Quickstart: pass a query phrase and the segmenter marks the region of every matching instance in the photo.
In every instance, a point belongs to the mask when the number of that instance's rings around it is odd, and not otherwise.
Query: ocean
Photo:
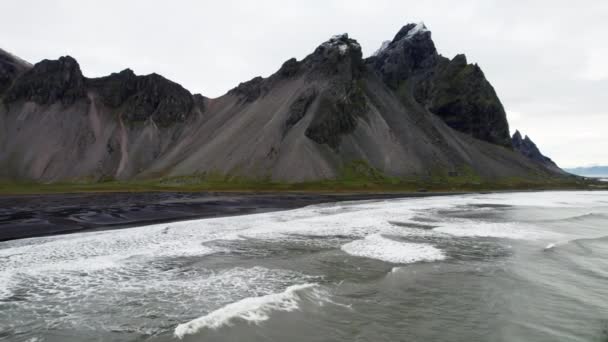
[[[0,243],[0,341],[305,341],[608,341],[608,191],[567,191],[480,194],[342,202],[308,206],[298,209],[239,216],[194,220],[122,229],[15,240]]]

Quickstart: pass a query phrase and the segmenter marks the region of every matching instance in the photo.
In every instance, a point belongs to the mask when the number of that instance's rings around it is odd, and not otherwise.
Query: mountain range
[[[603,177],[608,178],[608,166],[591,166],[587,167],[584,167],[568,168],[564,170],[572,174],[590,177]]]
[[[157,74],[137,75],[129,69],[100,78],[86,78],[74,58],[67,56],[54,60],[44,60],[32,65],[0,49],[0,179],[51,182],[154,179],[190,176],[263,179],[284,182],[300,182],[339,178],[345,170],[353,166],[371,177],[379,175],[401,179],[417,179],[439,174],[457,175],[465,173],[487,180],[508,178],[543,179],[567,175],[558,166],[542,154],[529,137],[522,138],[519,131],[511,138],[505,111],[494,89],[477,64],[470,64],[462,53],[451,59],[439,55],[427,27],[422,23],[405,25],[372,56],[363,59],[361,46],[347,34],[336,35],[321,44],[302,60],[290,59],[268,78],[257,77],[242,83],[216,99],[190,93],[180,85]]]

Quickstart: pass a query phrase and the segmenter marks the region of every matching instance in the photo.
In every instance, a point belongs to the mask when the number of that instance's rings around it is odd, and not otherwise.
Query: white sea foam
[[[429,244],[403,242],[392,240],[377,234],[374,234],[360,240],[356,240],[346,244],[341,247],[343,251],[351,255],[376,259],[392,263],[410,263],[422,261],[433,261],[446,259],[443,252]]]
[[[553,233],[538,230],[533,226],[520,223],[507,223],[477,222],[470,220],[464,220],[459,222],[452,222],[433,229],[433,231],[439,232],[455,236],[464,237],[488,237],[514,239],[519,239],[532,240],[554,235]]]
[[[551,243],[547,245],[544,249],[545,250],[549,250],[553,249],[556,245],[555,243]]]
[[[227,305],[208,314],[183,324],[177,326],[174,332],[175,336],[181,339],[186,335],[194,334],[206,328],[211,329],[216,329],[225,325],[231,325],[234,320],[241,319],[249,323],[257,324],[268,319],[271,312],[276,311],[290,312],[299,309],[299,302],[302,298],[298,292],[318,286],[317,284],[302,284],[288,287],[285,291],[257,297],[246,298],[236,302]]]
[[[26,273],[13,276],[10,288],[17,288],[19,293],[27,292],[29,298],[12,311],[13,315],[45,312],[44,316],[36,319],[69,328],[77,327],[104,328],[112,327],[114,331],[133,330],[147,334],[153,333],[159,323],[145,319],[147,315],[169,320],[162,324],[168,324],[172,321],[183,319],[182,313],[192,311],[194,307],[203,310],[212,310],[239,299],[257,296],[282,290],[286,284],[319,281],[318,277],[307,276],[297,272],[280,269],[273,269],[257,266],[249,268],[237,267],[219,271],[213,271],[204,269],[164,269],[163,265],[132,263],[119,268],[103,269],[91,272],[74,272],[56,271],[30,275]],[[120,312],[132,322],[133,326],[127,327],[116,323],[123,321],[114,310],[119,306]],[[5,316],[0,311],[0,321]],[[139,311],[145,307],[145,312]]]
[[[215,240],[240,240],[251,238],[282,241],[305,237],[323,237],[330,242],[336,236],[360,239],[372,234],[428,236],[439,234],[478,237],[535,238],[543,234],[530,225],[525,226],[484,223],[469,221],[451,221],[440,217],[437,211],[474,204],[490,204],[561,207],[586,207],[595,202],[600,194],[568,192],[550,192],[530,193],[521,193],[455,196],[368,201],[318,205],[289,211],[257,214],[244,217],[229,217],[186,221],[169,224],[161,224],[118,230],[29,239],[0,243],[0,294],[11,292],[6,288],[16,274],[41,274],[59,271],[93,271],[108,268],[120,268],[127,264],[166,257],[203,256],[223,251],[212,245]],[[389,221],[406,222],[418,216],[433,218],[439,227],[432,231],[393,226]],[[336,246],[344,242],[337,241]]]

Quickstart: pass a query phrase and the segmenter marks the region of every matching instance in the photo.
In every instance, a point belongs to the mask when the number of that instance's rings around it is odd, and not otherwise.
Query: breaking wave
[[[465,221],[446,224],[432,230],[434,231],[460,237],[487,237],[513,239],[519,239],[532,240],[550,237],[553,233],[538,230],[535,226],[521,223],[513,223],[475,222]]]
[[[302,299],[300,292],[312,288],[318,287],[318,285],[313,283],[308,284],[292,285],[284,291],[280,293],[275,293],[257,297],[250,297],[227,305],[223,307],[191,321],[179,325],[175,328],[174,335],[180,339],[187,335],[194,334],[204,329],[216,329],[226,325],[231,325],[235,320],[240,319],[252,324],[256,324],[268,320],[270,313],[276,311],[291,312],[299,309],[299,303]]]
[[[367,236],[363,239],[354,241],[346,244],[341,247],[343,251],[351,255],[376,259],[392,263],[410,263],[422,261],[436,261],[446,259],[443,252],[429,244],[400,242],[382,236],[377,234]]]

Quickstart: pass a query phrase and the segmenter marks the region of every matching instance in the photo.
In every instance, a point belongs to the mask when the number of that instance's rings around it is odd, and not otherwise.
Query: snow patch
[[[349,40],[349,37],[347,33],[336,35],[331,37],[328,41],[325,42],[321,45],[327,48],[338,48],[340,55],[345,55],[350,48],[360,49],[360,45],[357,43]]]
[[[416,24],[416,26],[409,31],[405,38],[411,38],[416,35],[422,33],[427,32],[429,31],[423,22],[420,22]]]
[[[347,39],[349,38],[348,33],[345,33],[341,34],[335,35],[330,38],[330,42],[332,41],[336,41],[342,39]]]

